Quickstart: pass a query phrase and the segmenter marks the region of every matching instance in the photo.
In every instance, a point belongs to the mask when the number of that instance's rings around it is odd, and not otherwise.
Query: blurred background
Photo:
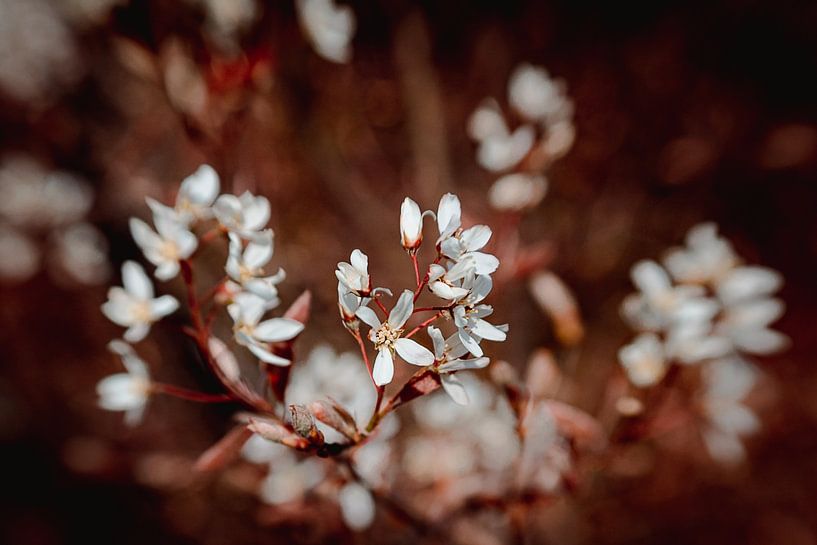
[[[572,496],[555,502],[536,519],[535,543],[817,544],[817,385],[815,324],[817,240],[817,4],[806,1],[641,2],[561,1],[348,2],[358,18],[350,63],[334,64],[316,55],[299,28],[295,7],[288,1],[233,0],[0,0],[0,514],[0,542],[13,544],[134,543],[314,543],[326,537],[307,524],[265,525],[256,515],[246,470],[204,476],[192,474],[190,463],[228,428],[234,406],[198,406],[171,399],[152,399],[144,425],[131,429],[96,407],[95,383],[120,367],[104,346],[121,331],[98,312],[122,262],[140,255],[127,230],[129,216],[147,217],[146,195],[170,203],[181,180],[206,161],[221,174],[222,190],[256,192],[270,198],[276,239],[275,263],[289,272],[281,291],[285,306],[306,288],[314,293],[313,321],[297,346],[304,353],[321,341],[345,351],[355,347],[337,319],[334,267],[357,246],[368,253],[379,285],[411,285],[414,278],[398,245],[398,210],[405,194],[431,209],[448,190],[460,195],[470,221],[502,226],[485,201],[494,176],[479,167],[466,129],[468,117],[485,96],[505,97],[508,76],[519,62],[534,62],[565,81],[575,104],[576,144],[549,172],[549,194],[519,225],[522,240],[548,248],[550,268],[572,289],[581,311],[585,338],[574,347],[559,346],[552,327],[520,283],[508,282],[493,297],[499,322],[510,322],[513,341],[491,347],[491,356],[522,366],[533,348],[549,346],[577,385],[575,403],[592,414],[599,410],[606,382],[619,371],[615,351],[631,336],[617,309],[630,288],[629,267],[639,259],[658,256],[698,221],[714,220],[746,260],[782,271],[787,314],[777,327],[794,341],[787,353],[758,361],[768,377],[761,409],[764,431],[748,443],[749,459],[741,468],[727,470],[689,453],[682,438],[675,449],[634,449],[625,465],[595,461]],[[214,388],[196,366],[194,346],[180,333],[183,314],[159,324],[139,351],[163,380],[201,389]],[[412,541],[406,532],[378,535],[380,544]],[[179,279],[158,287],[181,298]],[[46,179],[45,199],[26,198]],[[213,281],[220,277],[220,256],[212,256]],[[334,538],[351,544],[361,539],[350,533]]]

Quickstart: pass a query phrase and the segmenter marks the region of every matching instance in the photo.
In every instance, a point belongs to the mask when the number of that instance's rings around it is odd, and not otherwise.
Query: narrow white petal
[[[179,193],[179,196],[187,199],[192,203],[208,206],[211,205],[218,195],[220,187],[220,183],[218,175],[214,169],[209,165],[203,164],[197,170],[182,181]]]
[[[476,225],[464,231],[463,232],[460,238],[467,252],[476,251],[484,247],[488,242],[492,234],[490,227],[483,225]]]
[[[263,362],[266,363],[278,366],[287,366],[291,364],[291,361],[272,353],[268,348],[256,343],[250,343],[245,345],[255,356]]]
[[[135,343],[140,341],[144,339],[149,332],[150,328],[150,324],[144,323],[139,323],[133,325],[127,329],[123,336],[125,340],[131,343]]]
[[[479,357],[481,358],[463,359],[457,359],[447,362],[439,367],[440,372],[450,373],[455,371],[466,370],[481,369],[485,367],[490,363],[490,359],[486,357]]]
[[[445,349],[445,340],[440,330],[432,325],[427,328],[427,333],[432,340],[434,349],[434,354],[436,359],[440,360],[443,358]]]
[[[391,353],[389,349],[384,347],[379,350],[373,368],[373,379],[376,385],[381,386],[389,383],[392,381],[394,372],[393,361]]]
[[[492,324],[482,319],[477,319],[472,329],[473,333],[484,339],[494,341],[504,341],[508,335]]]
[[[172,295],[165,295],[150,301],[150,309],[151,317],[157,320],[178,310],[179,303]]]
[[[375,311],[370,308],[365,306],[361,306],[355,313],[358,318],[368,325],[373,329],[377,329],[382,325],[376,314]]]
[[[441,199],[438,207],[437,216],[438,229],[440,233],[440,240],[454,233],[461,226],[461,206],[458,197],[450,193],[446,193]]]
[[[257,339],[266,342],[279,342],[292,339],[304,329],[304,324],[298,321],[286,318],[274,318],[260,323],[254,328],[253,336]]]
[[[122,267],[122,278],[124,287],[128,292],[141,299],[149,299],[153,298],[154,292],[153,285],[141,265],[133,261],[126,261]]]
[[[456,375],[452,374],[441,374],[440,376],[441,384],[446,392],[454,402],[460,405],[468,405],[469,401],[469,397],[464,385]]]
[[[427,366],[433,364],[435,360],[433,353],[418,343],[410,339],[400,338],[394,342],[395,349],[402,359],[411,364],[421,366]]]
[[[409,290],[405,290],[401,295],[389,315],[388,320],[389,323],[393,328],[398,329],[403,326],[411,315],[414,307],[413,303],[414,293]]]

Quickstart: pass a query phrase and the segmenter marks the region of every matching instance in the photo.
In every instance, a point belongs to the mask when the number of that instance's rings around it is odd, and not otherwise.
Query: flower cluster
[[[85,220],[92,206],[94,195],[90,185],[65,172],[46,170],[43,166],[26,156],[7,156],[0,167],[0,275],[4,280],[20,282],[32,277],[40,268],[44,252],[49,258],[44,264],[55,281],[62,283],[74,282],[87,285],[94,285],[104,282],[110,273],[107,252],[107,241],[100,231]]]
[[[715,224],[706,223],[692,227],[686,238],[686,247],[673,249],[664,257],[663,266],[651,260],[640,261],[632,268],[632,280],[640,291],[627,297],[622,304],[623,315],[633,327],[641,332],[634,341],[621,349],[619,358],[632,384],[641,387],[652,386],[662,379],[672,362],[689,365],[744,353],[762,355],[774,353],[786,346],[787,338],[769,327],[784,312],[784,303],[772,295],[783,285],[780,273],[764,267],[744,265],[728,241],[718,235]]]
[[[491,229],[483,224],[463,229],[461,219],[461,203],[455,195],[447,194],[441,198],[436,214],[431,211],[422,212],[413,200],[406,198],[401,206],[400,225],[401,243],[415,265],[416,289],[403,291],[390,311],[386,311],[379,298],[392,292],[384,288],[373,288],[368,269],[368,257],[360,250],[353,251],[350,262],[339,263],[337,269],[339,305],[342,320],[351,333],[359,338],[359,322],[363,322],[370,327],[369,338],[378,352],[372,370],[372,379],[377,386],[387,385],[393,379],[395,354],[408,363],[431,370],[438,375],[445,389],[457,403],[467,403],[467,394],[454,373],[461,370],[482,368],[489,364],[480,345],[482,340],[505,341],[508,326],[495,326],[484,319],[493,313],[492,306],[482,303],[493,287],[491,276],[499,266],[498,258],[482,251],[491,238]],[[436,256],[421,280],[417,258],[417,253],[423,241],[423,220],[426,215],[435,216],[437,225]],[[442,301],[441,305],[424,308],[415,308],[415,303],[426,287]],[[404,335],[406,324],[414,314],[423,311],[435,312],[433,316]],[[431,323],[444,316],[452,319],[456,329],[447,337]],[[434,348],[430,349],[410,338],[425,326]],[[386,319],[381,321],[371,305],[373,301]]]
[[[485,100],[474,112],[469,120],[468,133],[478,143],[477,160],[482,167],[492,172],[506,172],[495,181],[489,192],[489,201],[495,209],[516,211],[536,206],[546,194],[548,184],[543,172],[554,162],[566,154],[572,146],[575,136],[575,128],[572,121],[573,113],[573,102],[565,95],[565,86],[562,81],[552,79],[545,69],[524,63],[517,67],[511,76],[508,86],[508,102],[522,122],[512,131],[497,101],[491,98]]]
[[[264,320],[264,315],[280,303],[276,285],[285,278],[282,270],[268,276],[263,270],[273,256],[273,231],[265,227],[271,214],[268,199],[245,192],[239,196],[227,194],[219,195],[220,183],[217,173],[209,165],[203,165],[182,182],[174,204],[169,206],[148,198],[147,203],[152,213],[152,226],[137,217],[130,220],[131,234],[147,260],[156,267],[154,273],[157,280],[168,281],[182,272],[189,291],[195,300],[191,260],[199,246],[221,236],[228,238],[228,254],[225,266],[226,278],[210,291],[222,295],[218,300],[227,306],[227,311],[233,322],[234,339],[264,363],[285,367],[291,363],[289,358],[276,352],[272,345],[295,338],[303,329],[303,323],[290,318],[272,318]],[[152,324],[174,312],[179,306],[178,300],[170,295],[154,297],[154,285],[140,264],[129,260],[122,267],[123,287],[112,287],[101,310],[111,321],[125,328],[124,340],[130,343],[140,342],[149,332]],[[192,308],[199,346],[209,353],[224,344],[208,335],[209,323],[205,324],[198,308]],[[226,371],[217,358],[209,355],[227,378],[236,375],[235,371]],[[116,351],[123,355],[124,348]]]

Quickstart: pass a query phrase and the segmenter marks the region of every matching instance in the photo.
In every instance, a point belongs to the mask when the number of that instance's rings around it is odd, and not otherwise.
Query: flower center
[[[375,333],[373,341],[377,350],[384,346],[392,348],[394,343],[401,335],[403,330],[393,328],[389,323],[383,323]]]
[[[165,241],[162,245],[159,250],[162,256],[169,260],[178,260],[179,254],[178,247],[175,242],[171,241]]]
[[[152,321],[152,315],[150,305],[147,301],[135,301],[132,307],[132,314],[136,322],[141,323],[147,323]]]

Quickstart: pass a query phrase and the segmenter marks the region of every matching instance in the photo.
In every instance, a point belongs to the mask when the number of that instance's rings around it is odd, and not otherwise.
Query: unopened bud
[[[250,418],[246,428],[267,440],[283,444],[296,449],[303,450],[309,447],[309,442],[302,438],[295,435],[289,430],[279,423],[263,419]]]
[[[356,441],[359,435],[354,418],[342,407],[334,402],[321,400],[310,403],[307,407],[314,417],[325,424],[336,430],[352,441]]]
[[[290,405],[289,407],[291,418],[293,428],[298,435],[308,440],[313,446],[321,446],[324,442],[323,434],[318,430],[313,417],[306,407],[302,405]]]
[[[415,252],[422,242],[422,213],[417,203],[406,196],[401,206],[400,223],[401,239],[403,247],[410,252]]]

